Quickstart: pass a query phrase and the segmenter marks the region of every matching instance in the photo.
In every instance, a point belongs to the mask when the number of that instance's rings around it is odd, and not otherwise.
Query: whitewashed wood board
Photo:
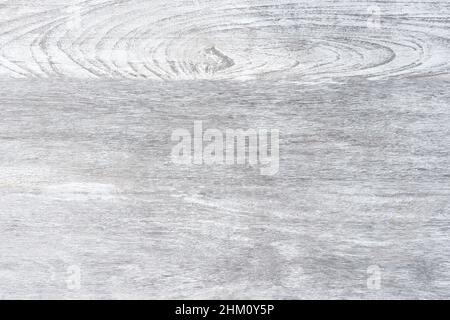
[[[450,298],[450,244],[449,229],[450,163],[449,56],[450,4],[446,1],[174,1],[0,1],[0,298],[143,298],[246,299]],[[204,128],[230,129],[272,128],[280,131],[279,173],[272,176],[262,176],[257,168],[246,165],[175,165],[171,160],[171,134],[178,128],[192,129],[194,121],[203,121]]]

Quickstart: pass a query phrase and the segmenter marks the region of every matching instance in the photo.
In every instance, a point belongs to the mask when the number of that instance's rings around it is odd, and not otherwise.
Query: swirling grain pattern
[[[35,4],[31,1],[3,1],[0,6],[0,74],[9,77],[52,77],[61,76],[81,78],[135,78],[165,80],[208,79],[279,79],[310,82],[345,77],[361,76],[371,79],[404,76],[417,76],[447,73],[449,69],[450,4],[446,1],[313,1],[290,1],[286,0],[218,1],[184,0],[166,1],[119,0],[88,0],[68,3],[64,1],[46,1],[42,4]]]

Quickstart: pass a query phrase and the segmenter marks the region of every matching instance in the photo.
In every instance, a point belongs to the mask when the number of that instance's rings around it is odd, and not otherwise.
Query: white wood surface
[[[449,231],[450,162],[449,57],[450,4],[446,1],[179,1],[87,1],[0,1],[0,298],[173,298],[322,299],[351,298],[450,298]],[[171,133],[178,128],[192,129],[195,120],[202,120],[206,128],[272,128],[280,130],[280,170],[276,176],[262,176],[257,168],[247,166],[205,165],[180,166],[171,163]],[[379,287],[370,284],[379,278]]]

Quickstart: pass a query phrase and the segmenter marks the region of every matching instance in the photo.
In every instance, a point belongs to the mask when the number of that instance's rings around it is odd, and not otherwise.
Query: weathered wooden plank
[[[0,9],[0,296],[9,298],[449,298],[450,278],[448,245],[450,180],[449,137],[449,3],[445,1],[387,2],[355,1],[72,1],[2,1]],[[261,175],[261,162],[254,166],[235,164],[175,164],[171,155],[175,143],[170,137],[179,128],[193,133],[195,121],[202,121],[203,129],[274,129],[280,132],[278,170],[274,175]]]

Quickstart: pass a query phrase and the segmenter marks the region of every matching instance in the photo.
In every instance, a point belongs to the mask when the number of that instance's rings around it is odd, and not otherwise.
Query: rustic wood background
[[[133,0],[43,1],[19,0],[0,2],[0,298],[251,298],[301,299],[310,298],[450,298],[449,206],[450,188],[450,116],[449,103],[450,3],[446,1],[377,1],[191,0],[156,1]],[[272,128],[280,130],[280,172],[273,176],[262,176],[257,168],[246,166],[181,166],[171,163],[171,133],[178,128],[192,129],[194,119],[203,121],[205,128]]]

